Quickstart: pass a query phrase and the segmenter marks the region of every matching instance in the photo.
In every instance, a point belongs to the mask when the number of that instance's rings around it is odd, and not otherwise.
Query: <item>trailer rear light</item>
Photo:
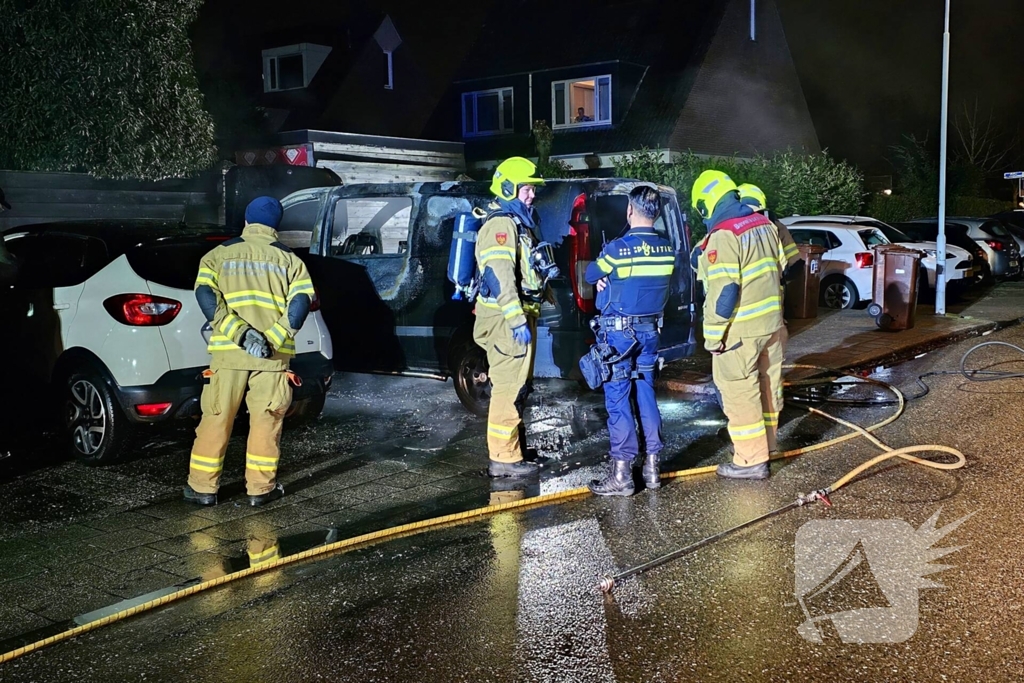
[[[175,318],[182,308],[182,304],[175,300],[147,294],[132,293],[116,295],[105,300],[103,305],[111,316],[120,323],[130,326],[160,326],[168,324]]]
[[[169,402],[165,403],[141,404],[135,406],[135,409],[138,414],[143,417],[155,417],[166,414],[172,406],[172,403]]]
[[[855,262],[858,268],[868,268],[873,267],[873,252],[860,252],[855,254]]]
[[[596,312],[594,287],[585,281],[585,272],[592,259],[590,248],[590,226],[587,211],[585,194],[581,194],[574,200],[570,222],[571,231],[570,238],[569,265],[574,296],[577,307],[582,313],[589,314]]]
[[[1002,243],[995,240],[986,240],[986,244],[995,251],[1002,251],[1004,247]]]

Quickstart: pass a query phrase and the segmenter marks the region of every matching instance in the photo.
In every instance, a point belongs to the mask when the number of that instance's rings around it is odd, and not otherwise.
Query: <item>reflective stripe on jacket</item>
[[[276,371],[287,369],[290,359],[296,352],[294,337],[304,321],[315,290],[304,263],[279,241],[276,231],[266,225],[250,224],[243,231],[241,237],[230,240],[213,249],[202,259],[195,284],[197,297],[213,329],[213,335],[207,348],[213,356],[211,367],[253,370]],[[255,329],[266,337],[275,353],[270,359],[259,359],[248,354],[241,346],[244,335],[250,329]],[[306,296],[305,306],[293,304],[298,296]]]

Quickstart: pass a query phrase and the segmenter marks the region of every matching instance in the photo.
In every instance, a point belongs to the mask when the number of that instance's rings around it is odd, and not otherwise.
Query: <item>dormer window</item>
[[[264,93],[306,88],[310,83],[330,52],[331,47],[307,43],[262,50]]]
[[[574,128],[612,124],[611,105],[611,75],[552,82],[552,112],[553,128]]]

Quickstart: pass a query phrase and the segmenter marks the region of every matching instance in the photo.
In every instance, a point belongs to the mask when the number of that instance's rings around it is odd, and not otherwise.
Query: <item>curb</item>
[[[961,341],[1018,325],[1024,322],[1024,317],[1010,320],[980,322],[974,327],[963,329],[919,343],[907,346],[892,352],[875,355],[835,369],[853,374],[861,374],[873,372],[880,366],[890,366],[911,360],[918,356]],[[691,371],[670,379],[659,379],[656,383],[656,388],[694,400],[717,402],[717,392],[711,376]]]

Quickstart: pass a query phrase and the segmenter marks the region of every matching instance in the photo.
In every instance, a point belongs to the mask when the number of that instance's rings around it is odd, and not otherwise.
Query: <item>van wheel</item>
[[[851,309],[858,303],[859,297],[856,287],[850,279],[843,277],[838,277],[825,280],[821,286],[820,304],[829,309]]]
[[[85,465],[103,465],[112,463],[121,456],[130,436],[131,427],[111,391],[102,377],[92,370],[84,368],[72,373],[66,380],[63,405],[65,428],[72,454]]]
[[[488,372],[489,368],[485,352],[478,345],[470,343],[465,346],[457,353],[455,362],[453,366],[453,381],[456,392],[460,401],[467,410],[480,417],[486,417],[488,413],[492,387]]]

